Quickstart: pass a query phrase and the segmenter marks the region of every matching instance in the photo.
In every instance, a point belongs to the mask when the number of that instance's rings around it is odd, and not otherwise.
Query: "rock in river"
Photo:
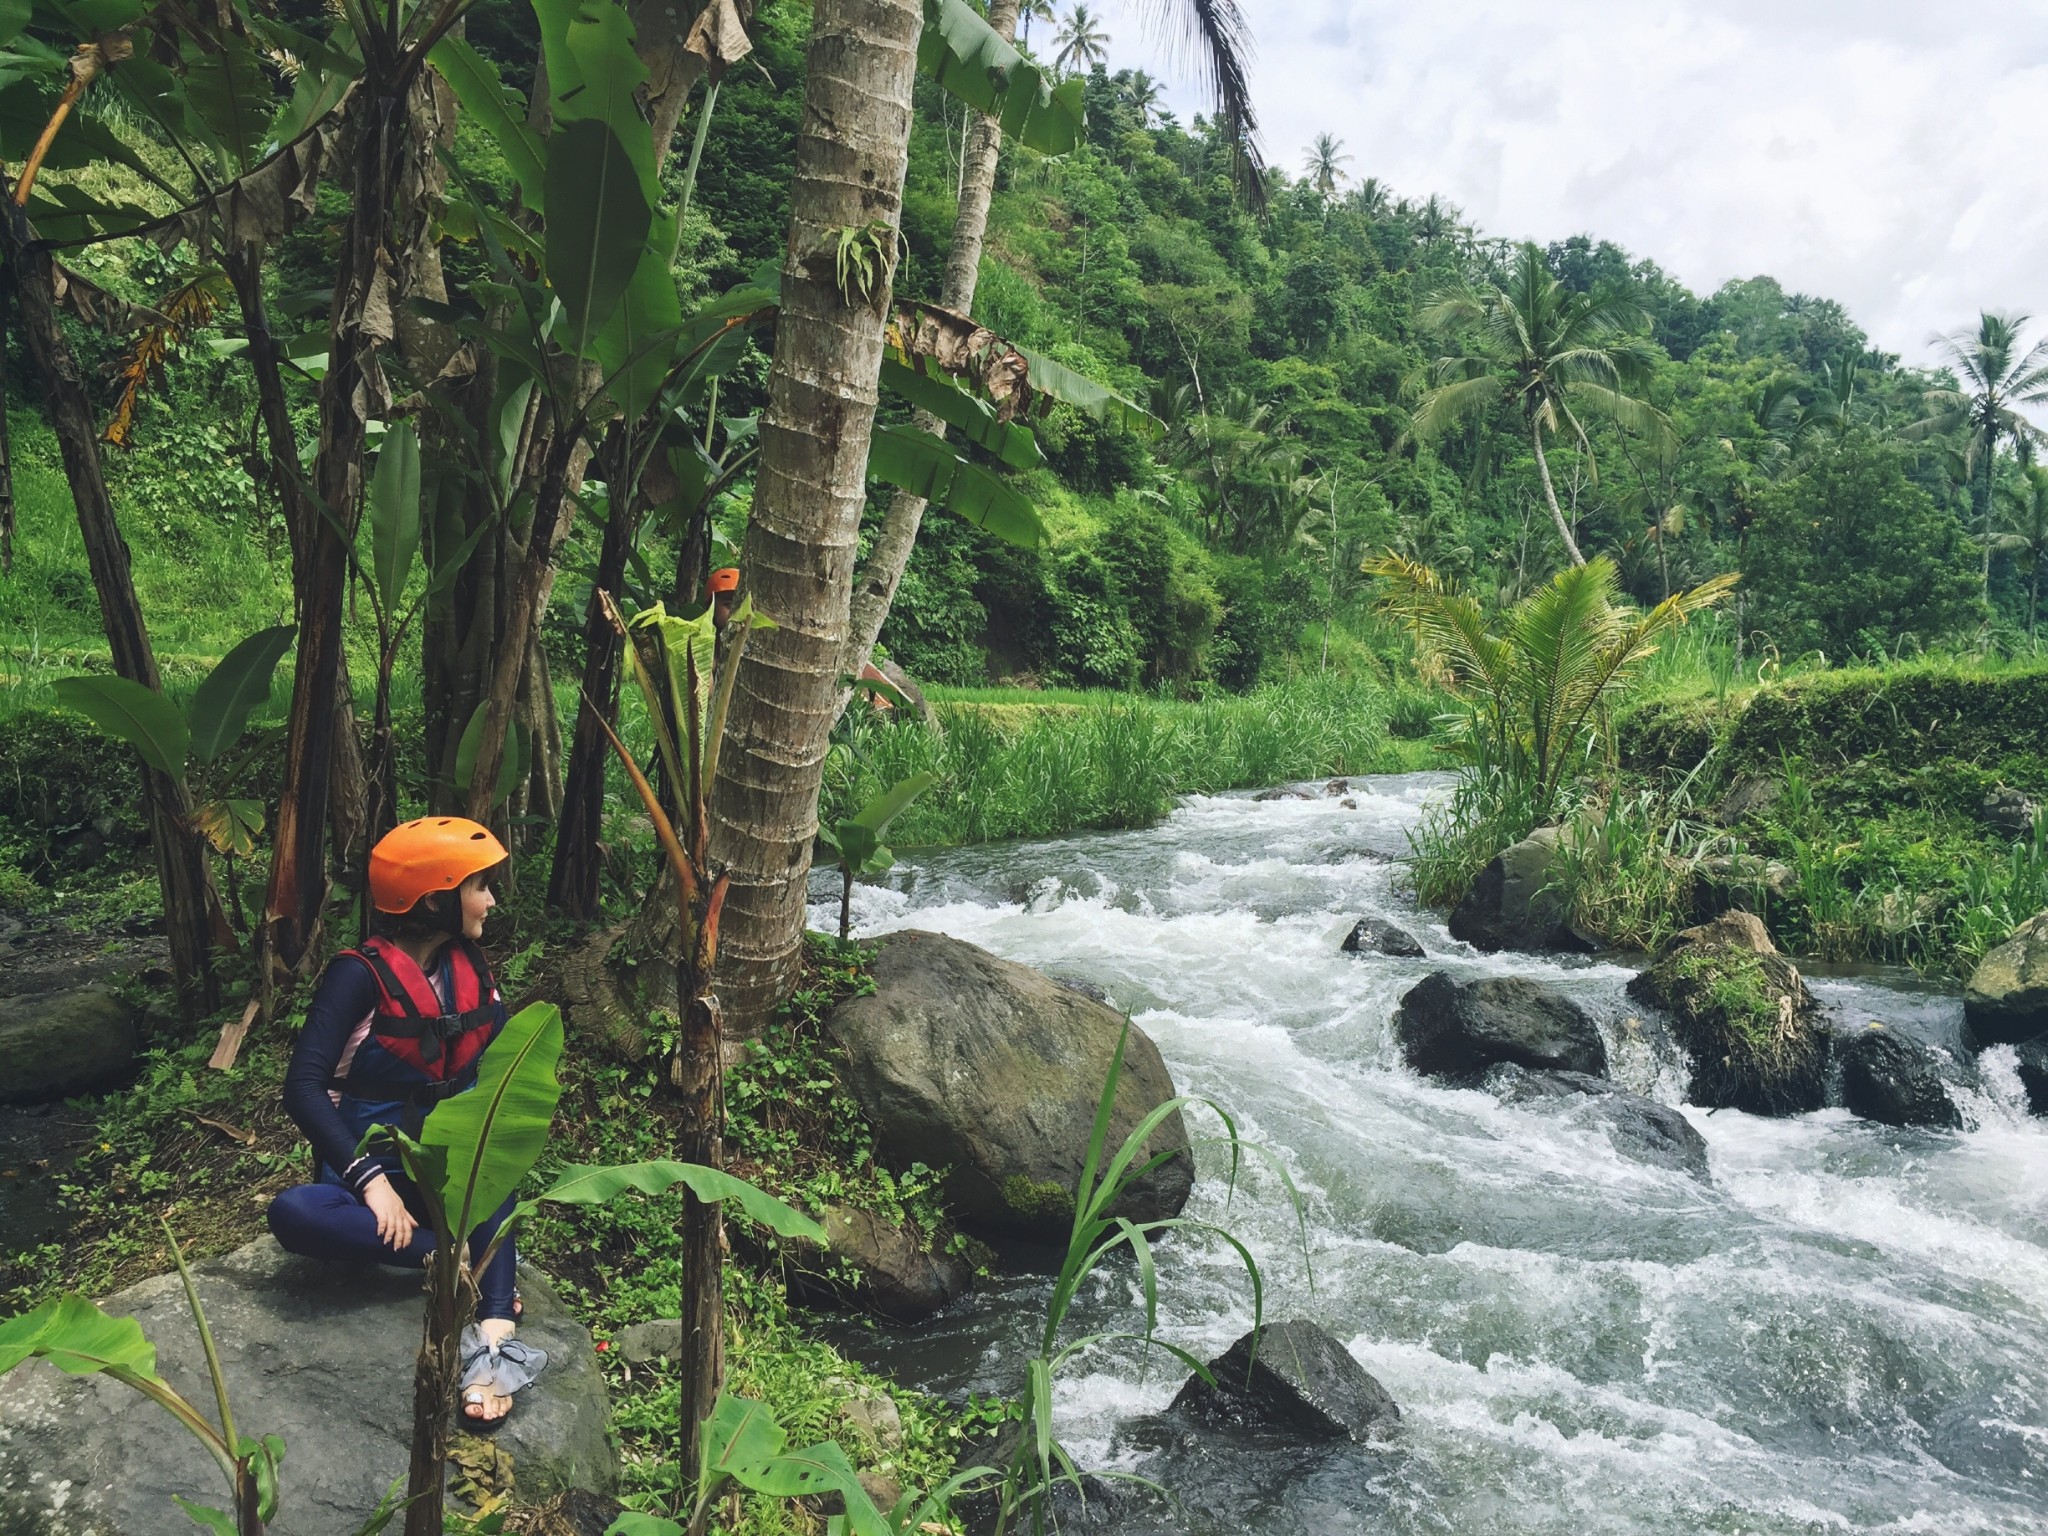
[[[2048,1033],[2048,911],[2042,912],[2018,927],[2006,942],[1988,952],[1973,971],[1965,991],[1965,1016],[1980,1047],[2005,1043],[2018,1044]]]
[[[1272,1322],[1243,1336],[1208,1365],[1215,1385],[1193,1376],[1174,1399],[1171,1410],[1208,1423],[1239,1429],[1282,1431],[1290,1435],[1319,1439],[1346,1439],[1360,1443],[1391,1428],[1400,1416],[1397,1405],[1379,1382],[1358,1365],[1345,1347],[1316,1324],[1303,1321]]]
[[[1483,951],[1583,951],[1594,947],[1570,928],[1560,894],[1549,885],[1563,834],[1557,827],[1545,827],[1505,849],[1488,863],[1452,912],[1448,924],[1452,936]]]
[[[272,1536],[350,1536],[407,1467],[414,1360],[421,1334],[422,1286],[418,1272],[322,1264],[288,1255],[268,1236],[196,1269],[197,1285],[218,1346],[239,1432],[282,1436],[281,1501]],[[44,1362],[33,1360],[0,1380],[0,1531],[33,1531],[38,1536],[161,1536],[187,1527],[170,1494],[221,1507],[227,1495],[214,1462],[162,1410],[108,1377],[66,1377]],[[545,1374],[524,1392],[494,1444],[511,1456],[514,1489],[531,1501],[574,1487],[609,1493],[618,1477],[608,1438],[606,1396],[589,1333],[570,1318],[542,1276],[523,1269],[520,1283],[526,1310],[519,1335],[550,1353]],[[185,1397],[212,1410],[205,1365],[179,1279],[175,1274],[151,1278],[105,1301],[106,1311],[135,1318],[157,1349],[158,1369]]]
[[[1623,1090],[1608,1080],[1575,1072],[1533,1071],[1505,1062],[1487,1073],[1483,1085],[1505,1103],[1529,1106],[1603,1124],[1617,1153],[1636,1161],[1685,1172],[1703,1180],[1709,1179],[1708,1144],[1680,1109]]]
[[[1857,1116],[1893,1126],[1927,1126],[1961,1129],[1964,1120],[1946,1088],[1943,1064],[1932,1049],[1873,1023],[1849,1037],[1837,1049],[1841,1061],[1844,1105]]]
[[[1096,1110],[1124,1020],[1118,1013],[1031,970],[944,935],[909,930],[885,938],[871,970],[877,991],[839,1004],[827,1024],[848,1055],[846,1081],[873,1127],[879,1153],[892,1166],[948,1167],[947,1202],[964,1227],[995,1240],[1053,1243],[1066,1238]],[[1179,1152],[1135,1186],[1117,1210],[1140,1222],[1178,1213],[1191,1191],[1193,1170],[1185,1127],[1176,1111],[1153,1132],[1147,1153]],[[1150,1111],[1174,1097],[1175,1088],[1153,1041],[1131,1026],[1108,1142],[1111,1154]]]
[[[784,1245],[784,1276],[792,1297],[814,1306],[832,1306],[870,1312],[893,1322],[914,1323],[932,1315],[966,1292],[974,1282],[974,1265],[966,1255],[953,1251],[950,1227],[934,1234],[919,1234],[908,1225],[891,1222],[878,1212],[828,1205],[819,1218],[829,1237],[824,1250],[806,1242]]]
[[[1796,969],[1777,951],[1761,921],[1750,913],[1732,912],[1674,936],[1652,965],[1629,983],[1629,995],[1670,1012],[1676,1035],[1693,1060],[1688,1101],[1709,1108],[1732,1107],[1768,1116],[1819,1109],[1825,1094],[1825,1038],[1815,1002]]]
[[[1547,987],[1522,978],[1490,978],[1460,983],[1444,972],[1435,972],[1403,996],[1394,1018],[1395,1032],[1409,1066],[1418,1072],[1460,1083],[1476,1083],[1488,1069],[1503,1061],[1538,1070],[1565,1070],[1605,1078],[1608,1068],[1604,1043],[1595,1024],[1574,1001]]]
[[[2027,1095],[2031,1112],[2036,1115],[2048,1116],[2048,1037],[2041,1037],[2017,1047],[2018,1073],[2023,1087]]]
[[[1375,917],[1360,917],[1347,934],[1341,945],[1342,951],[1350,953],[1373,953],[1402,958],[1422,958],[1425,954],[1423,947],[1411,934],[1391,923]]]

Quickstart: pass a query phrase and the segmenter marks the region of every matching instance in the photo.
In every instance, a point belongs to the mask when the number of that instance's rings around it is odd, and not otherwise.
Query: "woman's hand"
[[[379,1239],[395,1251],[403,1251],[414,1238],[416,1222],[388,1178],[381,1173],[364,1189],[363,1200],[375,1217]]]

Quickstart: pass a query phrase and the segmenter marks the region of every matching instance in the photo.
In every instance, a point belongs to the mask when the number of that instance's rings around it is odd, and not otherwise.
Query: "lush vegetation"
[[[239,1243],[307,1156],[274,1105],[303,974],[344,926],[368,841],[399,816],[468,809],[515,845],[501,945],[508,991],[539,981],[590,931],[666,913],[688,954],[676,1012],[643,1018],[656,1062],[569,1051],[563,1117],[529,1192],[567,1164],[719,1159],[795,1209],[871,1208],[933,1240],[948,1232],[934,1170],[881,1168],[817,1023],[862,978],[858,951],[801,938],[804,856],[818,825],[848,884],[906,847],[1151,824],[1182,794],[1449,763],[1459,787],[1417,838],[1419,894],[1448,904],[1497,850],[1546,822],[1566,823],[1559,877],[1578,927],[1647,947],[1735,891],[1792,950],[1958,971],[2048,900],[2048,812],[2017,825],[1986,807],[2048,798],[2048,673],[2036,666],[2048,482],[2025,406],[2048,394],[2048,357],[2019,316],[1981,315],[1929,371],[1874,348],[1841,306],[1756,276],[1696,295],[1651,262],[1587,234],[1535,245],[1486,236],[1439,196],[1351,177],[1345,145],[1321,135],[1300,177],[1261,163],[1240,69],[1219,68],[1219,113],[1183,123],[1084,7],[1025,6],[1042,29],[1013,60],[970,4],[933,0],[910,105],[907,179],[855,220],[805,205],[806,45],[822,0],[742,6],[751,58],[688,66],[706,87],[654,143],[625,8],[477,0],[458,39],[422,22],[439,8],[219,7],[219,26],[166,7],[103,7],[162,33],[125,74],[57,0],[1,7],[0,174],[6,206],[0,457],[0,910],[99,929],[168,930],[179,990],[133,1092],[106,1100],[63,1190],[67,1237],[3,1257],[9,1311],[163,1268],[159,1207],[201,1255]],[[886,1455],[837,1413],[870,1379],[803,1331],[764,1237],[735,1217],[743,1257],[721,1269],[712,1203],[665,1187],[644,1200],[536,1211],[529,1242],[597,1334],[697,1304],[680,1228],[723,1302],[731,1392],[767,1405],[782,1435],[938,1496],[966,1439],[1012,1410],[902,1395],[905,1443]],[[460,107],[407,121],[416,154],[327,175],[245,242],[216,195],[353,103],[406,95],[412,68],[440,70]],[[727,1433],[684,1369],[609,1365],[634,1503],[674,1515],[707,1510],[694,1437]],[[1098,1133],[1069,1251],[1026,1400],[1045,1404],[1073,1285],[1125,1244],[1152,1285],[1146,1235],[1101,1217],[1125,1163]],[[862,333],[836,397],[854,423],[793,474],[786,346],[807,328]],[[804,626],[764,624],[748,685],[700,612],[705,575],[732,561],[782,619],[848,619],[852,648],[790,661]],[[778,765],[774,879],[717,866],[721,749]],[[757,1049],[727,1077],[707,1010],[720,910],[788,940],[724,993]],[[874,649],[928,689],[930,719],[851,693]],[[1061,1458],[1042,1417],[1002,1468],[1010,1495],[1052,1481]],[[271,1012],[236,1065],[208,1070],[209,1034],[248,1003]],[[807,1530],[811,1517],[766,1494],[737,1500],[734,1530]],[[583,48],[615,91],[583,92],[561,67]],[[663,856],[685,894],[679,918],[648,889]],[[400,303],[370,299],[403,249]]]

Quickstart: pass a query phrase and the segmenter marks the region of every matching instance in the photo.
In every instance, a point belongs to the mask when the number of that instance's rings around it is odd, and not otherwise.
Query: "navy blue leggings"
[[[418,1224],[411,1242],[403,1250],[393,1250],[377,1235],[376,1218],[363,1201],[338,1182],[327,1181],[287,1188],[273,1200],[267,1213],[271,1233],[288,1252],[325,1261],[379,1263],[420,1269],[436,1244],[436,1236],[426,1221],[424,1206],[410,1180],[392,1178],[393,1185]],[[515,1243],[509,1239],[478,1279],[479,1295],[477,1319],[513,1319],[516,1264]],[[513,1195],[470,1235],[471,1262],[479,1258],[516,1202]]]

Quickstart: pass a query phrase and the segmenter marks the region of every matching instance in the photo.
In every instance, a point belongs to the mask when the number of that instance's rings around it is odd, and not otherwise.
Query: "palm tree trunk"
[[[1561,540],[1573,566],[1583,566],[1586,562],[1562,513],[1556,497],[1548,464],[1541,439],[1541,428],[1532,422],[1531,433],[1536,460],[1548,507]]]
[[[26,218],[0,189],[1,253],[7,257],[23,332],[62,453],[116,674],[157,692],[162,684],[132,578],[130,552],[117,524],[100,457],[97,421],[75,357],[62,334],[57,315],[53,265],[47,250],[37,244]],[[193,825],[191,797],[181,777],[144,767],[142,779],[176,985],[183,1009],[192,1016],[212,1011],[220,1002],[219,982],[212,965],[213,951],[233,943],[213,882],[204,842]]]
[[[925,499],[899,489],[893,496],[868,557],[861,569],[853,599],[849,648],[841,671],[849,678],[858,677],[870,660],[914,546],[926,505]],[[1002,137],[1000,125],[993,119],[977,113],[963,154],[961,190],[940,302],[946,308],[964,315],[972,311]],[[1015,36],[1019,0],[990,0],[988,24],[1006,42]],[[920,430],[944,436],[945,426],[937,417],[920,410],[913,419]],[[842,689],[836,713],[843,713],[852,691]]]
[[[885,279],[872,305],[843,300],[826,242],[878,220],[894,233],[900,217],[922,5],[916,0],[819,0],[814,8],[804,115],[797,141],[782,305],[765,409],[757,487],[741,560],[743,581],[756,606],[777,623],[750,642],[740,670],[713,798],[713,863],[732,874],[721,937],[720,995],[734,1035],[754,1034],[788,991],[798,971],[823,762],[838,703],[838,679],[847,655],[853,577],[890,284]]]

